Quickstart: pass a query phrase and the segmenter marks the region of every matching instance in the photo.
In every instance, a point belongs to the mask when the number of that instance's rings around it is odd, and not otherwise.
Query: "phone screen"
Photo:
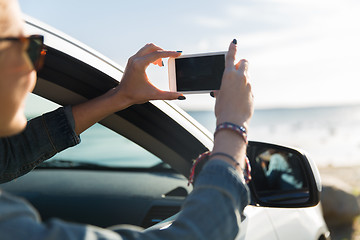
[[[190,91],[213,90],[219,90],[225,66],[225,54],[218,54],[220,55],[201,56],[197,57],[179,58],[175,59],[175,63],[176,83],[177,91],[183,92]]]

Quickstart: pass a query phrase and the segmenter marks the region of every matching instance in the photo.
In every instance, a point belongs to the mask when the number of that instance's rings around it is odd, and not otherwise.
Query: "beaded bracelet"
[[[233,123],[229,122],[225,122],[218,125],[217,126],[215,130],[214,137],[220,130],[227,129],[232,130],[240,134],[247,145],[248,144],[247,135],[247,133],[245,127],[237,125]]]
[[[208,161],[210,156],[216,156],[216,155],[220,156],[224,156],[235,162],[237,166],[240,165],[235,159],[235,158],[228,154],[221,152],[217,152],[212,154],[209,150],[199,155],[199,157],[195,160],[194,160],[190,173],[188,180],[188,186],[194,182],[194,180],[206,162]],[[252,179],[251,174],[251,168],[249,159],[245,156],[245,169],[242,169],[245,181],[245,183],[249,183]]]
[[[245,183],[247,183],[247,184],[252,180],[251,171],[251,167],[250,162],[247,156],[245,156],[245,169],[243,169],[244,179],[245,177]]]
[[[207,161],[208,160],[211,153],[210,150],[199,155],[197,159],[193,161],[193,164],[191,169],[190,170],[190,174],[188,180],[188,186],[193,183],[195,178],[196,178],[197,174],[199,173],[203,166]]]

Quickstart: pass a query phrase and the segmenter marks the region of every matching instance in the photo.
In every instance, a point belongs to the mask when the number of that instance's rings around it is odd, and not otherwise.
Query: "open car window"
[[[115,168],[150,168],[161,165],[162,161],[154,155],[128,139],[100,124],[95,124],[83,133],[81,135],[81,143],[74,147],[64,150],[45,162],[42,166],[45,167],[64,167],[79,166],[82,164],[87,164],[87,166],[99,166]],[[26,115],[28,119],[31,119],[47,112],[57,109],[60,105],[38,96],[34,94],[30,94],[27,101],[26,108]]]

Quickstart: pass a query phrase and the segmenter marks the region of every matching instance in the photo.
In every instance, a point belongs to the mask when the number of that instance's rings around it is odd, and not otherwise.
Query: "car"
[[[54,217],[69,221],[105,227],[121,224],[132,224],[146,229],[163,228],[171,225],[186,198],[191,192],[192,188],[187,181],[193,161],[200,154],[213,148],[213,136],[209,131],[180,108],[168,101],[150,101],[113,114],[92,127],[82,134],[82,144],[66,150],[49,159],[29,173],[15,180],[1,185],[3,190],[26,199],[38,210],[44,221]],[[330,239],[330,235],[323,218],[319,198],[321,187],[320,175],[315,164],[302,150],[261,142],[249,141],[248,154],[252,169],[252,179],[248,184],[251,194],[251,204],[245,208],[241,223],[241,230],[236,239],[312,239],[316,240]],[[38,80],[34,91],[29,100],[26,112],[30,118],[37,114],[54,109],[59,106],[79,103],[98,96],[117,85],[123,75],[123,68],[80,42],[26,15],[26,33],[44,35],[47,54],[43,69],[38,72]],[[281,173],[274,163],[282,158],[287,164],[287,173]],[[281,179],[289,179],[285,186]],[[272,177],[275,171],[280,177]]]

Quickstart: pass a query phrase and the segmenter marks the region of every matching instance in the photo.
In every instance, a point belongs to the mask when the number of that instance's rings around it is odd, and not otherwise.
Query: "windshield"
[[[91,166],[100,166],[118,168],[149,168],[161,165],[162,161],[154,155],[128,139],[100,124],[95,124],[86,131],[81,134],[81,143],[74,147],[65,150],[57,154],[46,162],[43,166],[48,167],[78,167],[82,165]],[[30,94],[26,107],[26,114],[29,120],[30,119],[49,111],[54,110],[60,106],[34,94]]]

